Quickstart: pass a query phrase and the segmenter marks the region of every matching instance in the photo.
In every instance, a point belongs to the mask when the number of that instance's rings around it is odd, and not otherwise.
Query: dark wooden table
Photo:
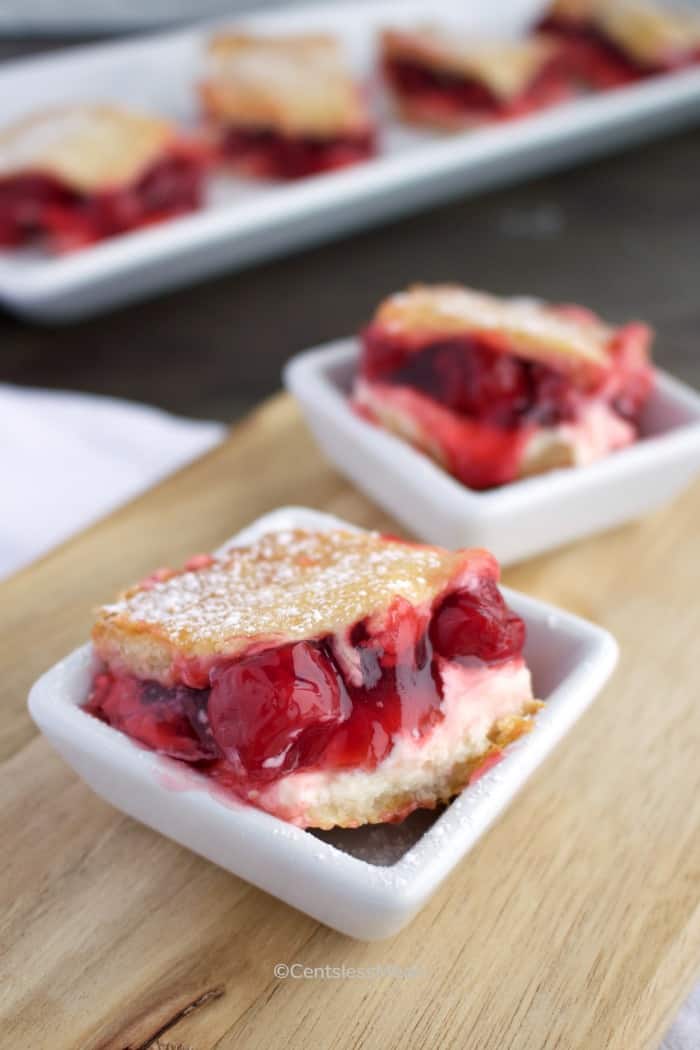
[[[457,280],[501,293],[530,293],[554,299],[580,301],[616,321],[640,317],[657,327],[657,361],[700,387],[700,134],[697,129],[609,158],[503,190],[459,201],[340,241],[122,309],[85,322],[50,328],[32,326],[0,314],[1,380],[57,388],[67,387],[147,401],[192,416],[232,419],[279,386],[280,366],[295,351],[356,330],[383,295],[411,281]],[[39,48],[35,42],[0,41],[0,58]]]

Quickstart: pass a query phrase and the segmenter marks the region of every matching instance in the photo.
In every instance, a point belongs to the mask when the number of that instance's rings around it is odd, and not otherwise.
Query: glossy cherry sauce
[[[201,156],[184,151],[164,158],[154,165],[140,178],[128,187],[88,194],[79,194],[48,174],[31,174],[12,176],[0,180],[0,246],[12,247],[30,243],[44,243],[54,251],[70,251],[109,237],[194,210],[201,204],[204,166]]]
[[[374,132],[370,131],[327,138],[317,138],[309,136],[287,136],[265,129],[230,128],[224,135],[221,151],[224,158],[241,167],[251,174],[263,177],[293,179],[339,169],[364,161],[373,155],[376,149]]]
[[[486,340],[467,337],[440,339],[417,350],[389,335],[379,326],[371,326],[364,334],[360,371],[363,378],[420,394],[407,408],[416,418],[416,422],[439,444],[447,470],[469,487],[480,490],[507,483],[517,477],[525,445],[537,426],[548,426],[574,419],[581,396],[565,376],[542,364],[524,360],[497,348],[498,336],[489,344]]]
[[[380,636],[372,636],[363,620],[350,631],[350,644],[361,672],[361,683],[349,673],[332,637],[286,644],[236,659],[216,662],[209,672],[210,688],[170,687],[104,671],[96,676],[86,710],[146,746],[199,767],[230,788],[269,783],[292,771],[314,769],[373,768],[392,750],[394,734],[402,731],[419,741],[441,718],[442,687],[437,657],[475,664],[496,664],[521,655],[525,637],[524,622],[509,609],[493,579],[483,578],[471,587],[455,591],[440,601],[428,623],[405,599],[396,598]]]
[[[606,401],[617,414],[635,426],[653,386],[653,373],[648,360],[650,329],[634,321],[612,332],[608,348],[610,366],[599,373],[592,372],[583,386],[545,364],[512,355],[506,338],[495,332],[449,338],[422,339],[419,347],[387,331],[381,324],[370,325],[363,334],[360,374],[364,380],[421,395],[403,406],[440,447],[448,471],[472,488],[485,489],[512,481],[518,474],[524,447],[536,428],[576,422],[584,402],[594,396]],[[565,306],[556,308],[564,316],[595,319],[581,307]],[[357,411],[373,420],[372,411],[362,404]]]
[[[372,326],[364,332],[361,372],[365,379],[413,388],[427,395],[458,415],[503,427],[515,427],[526,421],[548,426],[575,418],[579,396],[566,376],[543,364],[519,358],[488,343],[485,338],[460,337],[436,340],[417,350],[383,331],[380,326]]]

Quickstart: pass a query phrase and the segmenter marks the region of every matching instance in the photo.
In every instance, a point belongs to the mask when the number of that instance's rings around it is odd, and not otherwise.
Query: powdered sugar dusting
[[[159,637],[178,647],[184,656],[211,651],[236,652],[258,637],[297,640],[331,634],[387,606],[393,597],[401,596],[417,606],[445,588],[456,572],[475,559],[483,571],[483,553],[451,552],[384,539],[377,534],[343,531],[317,532],[289,529],[266,534],[251,546],[226,549],[208,566],[173,574],[168,579],[131,589],[123,599],[100,610],[98,625],[136,630],[140,627],[156,629]]]

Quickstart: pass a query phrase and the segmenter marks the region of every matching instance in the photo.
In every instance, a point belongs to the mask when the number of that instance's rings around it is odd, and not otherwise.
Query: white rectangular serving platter
[[[204,775],[184,770],[181,764],[135,745],[129,738],[85,713],[80,706],[86,700],[95,660],[90,644],[76,650],[41,677],[32,688],[28,704],[33,719],[58,752],[98,794],[124,812],[344,934],[369,941],[392,935],[409,921],[509,803],[519,789],[604,686],[617,661],[617,646],[609,632],[577,617],[518,593],[505,590],[506,599],[527,624],[526,659],[532,671],[535,694],[546,702],[531,733],[509,747],[503,760],[439,814],[416,813],[402,824],[312,834],[257,809],[217,797]],[[314,528],[353,527],[332,516],[289,506],[262,517],[226,544],[251,542],[267,531],[298,527]]]
[[[284,383],[297,400],[323,453],[345,476],[422,540],[447,547],[482,546],[492,551],[504,566],[639,517],[671,500],[700,473],[700,393],[660,370],[656,370],[656,385],[641,418],[641,440],[589,466],[556,470],[483,492],[469,489],[405,441],[355,414],[349,400],[360,348],[356,339],[346,339],[297,355],[285,366]]]
[[[372,96],[380,118],[382,146],[378,158],[346,170],[289,183],[264,183],[220,175],[211,181],[205,208],[198,213],[130,234],[63,257],[51,258],[35,250],[0,253],[0,304],[37,321],[69,320],[266,258],[376,223],[441,200],[512,181],[660,134],[700,119],[700,69],[657,77],[642,84],[574,101],[519,121],[470,132],[446,135],[411,129],[394,120],[376,77],[375,32],[385,25],[458,24],[483,35],[508,35],[520,31],[541,12],[545,0],[509,0],[499,4],[466,4],[453,0],[437,5],[426,0],[347,0],[329,5],[313,4],[229,19],[227,24],[267,31],[329,30],[342,40],[357,75],[372,86]],[[205,45],[211,25],[63,52],[8,64],[0,68],[0,127],[38,108],[69,102],[110,100],[163,113],[189,126],[197,119],[195,86],[200,75]]]

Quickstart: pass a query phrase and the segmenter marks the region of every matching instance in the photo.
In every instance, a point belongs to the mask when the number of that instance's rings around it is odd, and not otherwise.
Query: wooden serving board
[[[609,687],[501,819],[406,931],[389,941],[364,944],[339,935],[120,814],[93,795],[37,734],[26,713],[26,693],[36,676],[88,636],[92,607],[158,564],[180,564],[189,553],[214,547],[260,513],[294,502],[329,511],[362,525],[395,527],[322,461],[289,398],[278,395],[235,429],[225,444],[0,587],[0,818],[2,911],[0,921],[0,1044],[14,1050],[143,1050],[147,1047],[226,1048],[414,1048],[450,1046],[465,1050],[587,1050],[656,1048],[700,961],[700,781],[697,655],[700,487],[648,519],[507,571],[505,582],[603,623],[621,641],[622,662]],[[272,970],[277,962],[315,967],[418,967],[418,976],[278,980]]]

